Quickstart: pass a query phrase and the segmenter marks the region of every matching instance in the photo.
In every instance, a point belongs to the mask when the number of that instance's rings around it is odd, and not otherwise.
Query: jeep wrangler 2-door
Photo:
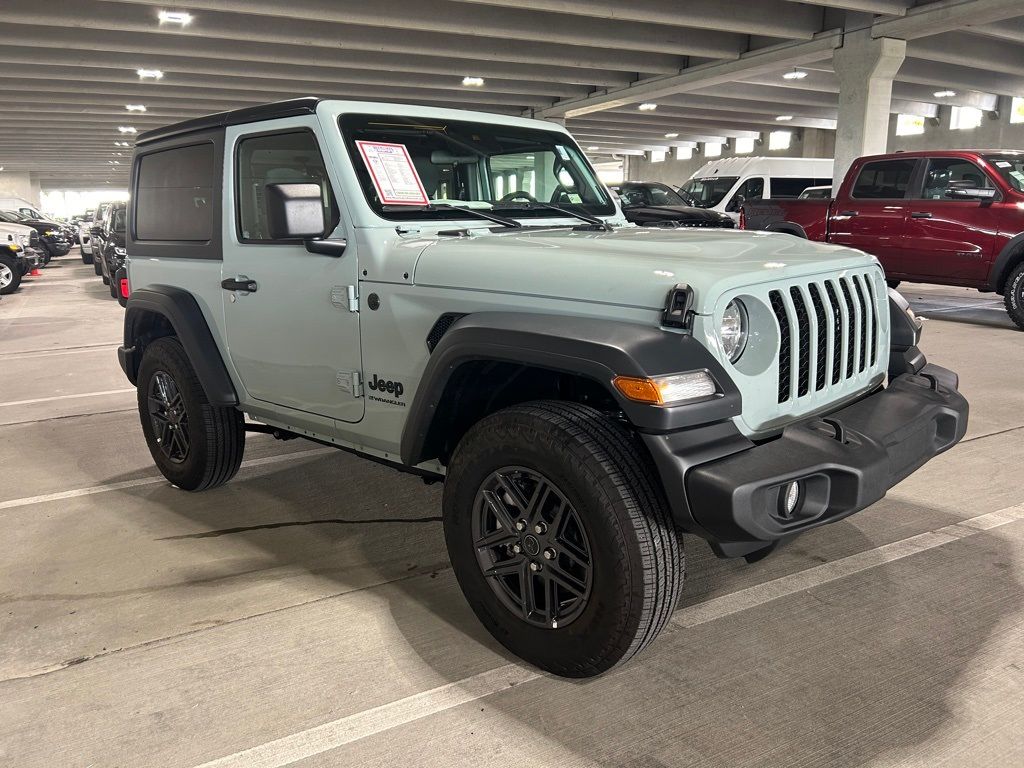
[[[154,461],[172,484],[194,492],[226,483],[240,467],[247,429],[306,437],[361,453],[444,483],[443,526],[455,575],[478,617],[500,642],[525,659],[557,674],[583,677],[605,671],[646,647],[670,619],[685,573],[680,531],[702,536],[722,556],[760,557],[779,542],[862,509],[965,433],[968,412],[954,373],[927,364],[917,347],[920,327],[899,295],[888,293],[878,261],[858,251],[773,235],[724,230],[665,230],[629,226],[572,137],[561,126],[532,120],[422,107],[302,99],[202,118],[144,134],[135,147],[127,241],[129,284],[121,365],[138,390],[139,415]]]

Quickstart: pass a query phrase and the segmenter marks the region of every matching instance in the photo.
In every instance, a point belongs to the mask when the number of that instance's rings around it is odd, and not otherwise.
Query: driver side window
[[[727,207],[727,211],[735,211],[739,210],[741,196],[744,202],[763,198],[764,188],[764,178],[760,177],[753,177],[747,179],[739,188],[730,201]]]
[[[967,189],[994,189],[993,184],[982,170],[969,161],[953,158],[936,158],[929,161],[921,197],[930,200],[973,199],[962,197],[953,197],[950,192],[956,188]]]

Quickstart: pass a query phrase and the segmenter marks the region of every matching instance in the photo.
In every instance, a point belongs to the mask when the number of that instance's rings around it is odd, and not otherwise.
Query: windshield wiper
[[[521,228],[522,224],[517,221],[478,209],[441,203],[434,203],[427,205],[416,206],[396,205],[383,205],[383,210],[387,212],[398,212],[402,211],[421,212],[454,211],[486,219],[510,228]]]
[[[591,225],[604,231],[612,231],[612,227],[606,222],[600,218],[549,203],[538,202],[521,203],[511,204],[501,207],[500,210],[548,210],[579,219]],[[495,206],[496,210],[500,208]]]

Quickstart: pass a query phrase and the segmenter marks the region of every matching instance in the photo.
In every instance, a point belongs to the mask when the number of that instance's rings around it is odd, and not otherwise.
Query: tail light
[[[130,290],[129,281],[127,277],[120,278],[120,284],[119,288],[121,297],[125,299],[129,298],[130,294]]]

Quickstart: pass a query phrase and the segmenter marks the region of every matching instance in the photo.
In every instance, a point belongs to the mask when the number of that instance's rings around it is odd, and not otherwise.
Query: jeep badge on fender
[[[860,251],[761,231],[643,228],[629,224],[573,137],[558,123],[429,107],[304,98],[196,119],[139,135],[134,151],[127,251],[130,286],[119,358],[127,377],[137,388],[141,426],[156,466],[171,483],[190,492],[230,481],[242,463],[247,421],[282,438],[307,437],[443,483],[443,530],[455,576],[481,623],[513,653],[554,674],[585,678],[611,669],[646,648],[669,621],[684,584],[683,531],[704,538],[719,556],[759,559],[783,541],[862,509],[965,434],[969,413],[955,373],[927,363],[917,346],[922,328],[901,296],[888,288],[878,260]],[[351,302],[316,300],[325,285]]]
[[[374,373],[372,380],[366,385],[369,389],[384,393],[393,394],[396,398],[400,398],[404,391],[404,387],[401,382],[381,379]]]

